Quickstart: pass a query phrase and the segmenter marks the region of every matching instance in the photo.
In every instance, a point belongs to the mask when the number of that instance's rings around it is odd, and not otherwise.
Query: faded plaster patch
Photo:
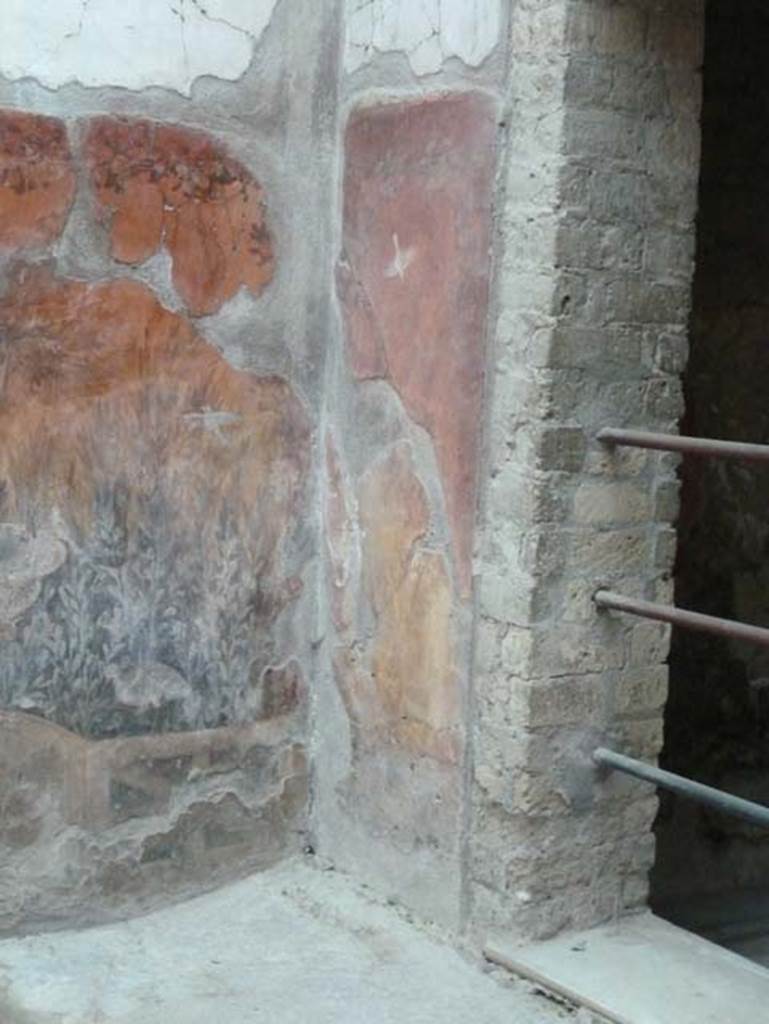
[[[437,72],[447,58],[456,56],[469,66],[479,66],[493,50],[499,38],[501,18],[500,0],[346,0],[347,19],[346,26],[345,67],[348,72],[353,72],[373,58],[376,52],[400,51],[406,54],[415,73],[421,75]]]
[[[166,87],[188,95],[195,80],[203,75],[236,80],[250,65],[255,45],[268,25],[277,0],[150,0],[34,0],[3,0],[2,29],[0,36],[0,73],[10,80],[32,77],[51,89],[74,81],[89,87],[114,86],[137,90],[153,86]]]

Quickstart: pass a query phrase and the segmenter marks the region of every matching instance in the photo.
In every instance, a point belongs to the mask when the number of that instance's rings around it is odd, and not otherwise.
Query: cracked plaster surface
[[[414,72],[418,75],[433,73],[439,70],[446,59],[454,55],[470,66],[479,66],[494,48],[499,38],[501,19],[501,0],[347,0],[345,67],[348,72],[353,72],[373,58],[376,52],[400,51],[406,54]]]
[[[11,80],[30,77],[53,89],[75,81],[89,87],[114,86],[137,90],[153,86],[168,88],[188,95],[195,80],[204,75],[235,81],[250,65],[256,43],[269,23],[276,0],[86,0],[2,0],[2,31],[0,35],[0,74]]]

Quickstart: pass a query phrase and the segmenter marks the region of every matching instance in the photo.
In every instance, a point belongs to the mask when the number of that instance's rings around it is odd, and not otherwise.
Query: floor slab
[[[77,932],[65,932],[0,941],[0,1024],[337,1024],[554,1024],[575,1019],[549,1001],[533,994],[525,984],[508,984],[461,956],[436,935],[426,933],[334,872],[321,872],[296,861],[206,896],[124,923]]]
[[[491,939],[486,946],[487,957],[517,974],[530,979],[619,1024],[751,1024],[767,1018],[769,1002],[769,970],[647,913],[584,932],[567,934],[545,942],[517,948],[502,937]]]

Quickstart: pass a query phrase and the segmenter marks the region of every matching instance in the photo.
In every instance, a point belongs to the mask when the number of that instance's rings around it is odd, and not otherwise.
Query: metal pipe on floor
[[[625,429],[605,428],[598,432],[597,439],[605,444],[635,447],[709,457],[734,458],[755,461],[769,462],[769,445],[729,441]]]
[[[618,611],[666,623],[683,628],[751,642],[769,647],[769,629],[670,606],[624,596],[607,590],[600,590],[594,594],[593,600],[599,607]]]
[[[605,748],[597,748],[593,754],[593,759],[596,764],[624,773],[673,792],[760,827],[769,829],[769,807],[749,801],[679,775],[658,768],[641,761],[627,757]]]

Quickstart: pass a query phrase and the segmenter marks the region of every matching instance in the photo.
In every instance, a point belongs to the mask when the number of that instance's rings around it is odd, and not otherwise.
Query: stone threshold
[[[650,914],[644,913],[586,931],[565,933],[553,939],[521,946],[499,934],[488,939],[484,951],[487,959],[616,1024],[752,1024],[765,1018],[769,1001],[769,970]]]

